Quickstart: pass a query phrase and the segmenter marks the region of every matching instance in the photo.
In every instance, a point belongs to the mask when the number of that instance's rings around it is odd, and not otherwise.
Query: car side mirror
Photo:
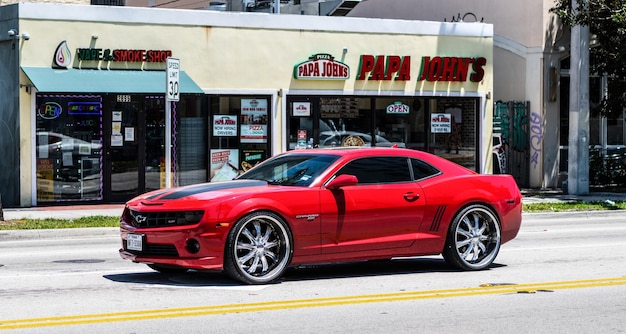
[[[349,186],[357,185],[358,184],[358,180],[356,176],[347,174],[343,174],[337,176],[329,182],[326,186],[327,189],[338,189],[342,187]]]

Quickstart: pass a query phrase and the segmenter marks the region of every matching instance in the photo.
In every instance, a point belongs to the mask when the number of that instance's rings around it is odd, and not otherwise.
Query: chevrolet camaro
[[[272,157],[230,181],[215,182],[151,191],[127,202],[121,218],[121,257],[147,265],[158,272],[173,273],[194,270],[218,270],[241,282],[249,284],[266,284],[280,279],[288,267],[297,265],[370,260],[429,255],[441,255],[450,266],[463,270],[481,270],[489,267],[497,256],[501,245],[515,238],[521,225],[522,211],[521,192],[512,176],[479,174],[447,160],[425,152],[400,148],[353,148],[294,150]]]

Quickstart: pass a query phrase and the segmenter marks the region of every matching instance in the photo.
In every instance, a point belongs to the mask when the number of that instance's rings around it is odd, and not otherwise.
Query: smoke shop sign
[[[156,63],[165,63],[168,57],[172,57],[172,50],[166,50],[122,49],[83,48],[77,48],[75,54],[78,61],[95,61],[118,62],[128,62],[141,63],[145,62]],[[57,47],[54,54],[53,63],[52,67],[64,69],[71,65],[73,55],[66,41],[62,41]]]
[[[172,56],[172,50],[154,50],[132,49],[134,50],[126,49],[113,49],[115,50],[96,48],[77,48],[76,53],[79,61],[100,61],[123,62],[146,62],[165,63],[167,58]]]
[[[422,57],[420,74],[417,80],[422,81],[464,82],[468,81],[475,82],[480,82],[484,76],[484,67],[487,61],[485,57],[434,57],[426,56]],[[360,64],[356,80],[386,80],[407,81],[411,81],[411,56],[406,56],[402,57],[395,55],[381,55],[377,56],[369,55],[361,55]]]
[[[345,64],[335,60],[333,56],[329,54],[320,54],[322,53],[310,56],[308,61],[302,62],[294,67],[294,79],[321,80],[347,80],[350,75],[350,68]]]

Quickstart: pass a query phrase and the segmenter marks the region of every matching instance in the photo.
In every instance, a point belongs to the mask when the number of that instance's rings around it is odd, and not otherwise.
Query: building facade
[[[143,192],[169,186],[228,180],[268,157],[288,150],[348,145],[397,146],[432,152],[482,173],[492,172],[493,82],[493,28],[492,24],[287,15],[29,3],[0,6],[0,34],[14,30],[0,41],[0,82],[0,123],[7,129],[0,134],[2,197],[5,206],[32,206],[83,202],[120,203]],[[165,68],[169,60],[177,61],[178,69]],[[171,124],[171,139],[165,126]],[[179,101],[170,101],[172,92]]]
[[[528,124],[523,146],[529,162],[523,167],[528,170],[529,178],[528,186],[534,188],[561,188],[567,177],[568,167],[570,79],[570,51],[571,39],[569,29],[563,27],[555,15],[549,12],[556,3],[552,0],[534,0],[518,2],[506,2],[495,0],[479,0],[470,2],[459,0],[447,0],[439,2],[420,2],[418,7],[412,0],[370,0],[362,2],[347,15],[351,17],[369,17],[394,19],[443,21],[486,22],[494,25],[493,79],[494,83],[493,97],[497,110],[499,100],[504,103],[524,103],[527,107],[522,121]],[[594,165],[599,163],[611,165],[613,161],[606,161],[608,156],[622,161],[626,146],[626,130],[623,116],[613,119],[596,116],[592,113],[589,119],[590,179],[591,183],[599,182],[602,177]],[[589,103],[591,108],[601,100],[606,83],[601,77],[592,74],[589,85]],[[617,173],[622,174],[623,167],[618,167]],[[515,143],[510,141],[503,144],[510,146]]]

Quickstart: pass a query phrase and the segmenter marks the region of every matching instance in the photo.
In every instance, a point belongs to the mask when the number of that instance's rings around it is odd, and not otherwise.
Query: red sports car
[[[289,151],[269,159],[231,181],[215,182],[149,192],[127,202],[121,220],[122,258],[145,264],[160,272],[176,272],[190,270],[223,270],[234,279],[251,284],[265,284],[279,279],[288,267],[304,264],[381,259],[399,257],[442,254],[448,264],[463,270],[479,270],[489,267],[497,256],[501,244],[514,239],[520,227],[522,214],[521,193],[511,175],[482,175],[439,157],[424,152],[399,148],[338,148]]]

